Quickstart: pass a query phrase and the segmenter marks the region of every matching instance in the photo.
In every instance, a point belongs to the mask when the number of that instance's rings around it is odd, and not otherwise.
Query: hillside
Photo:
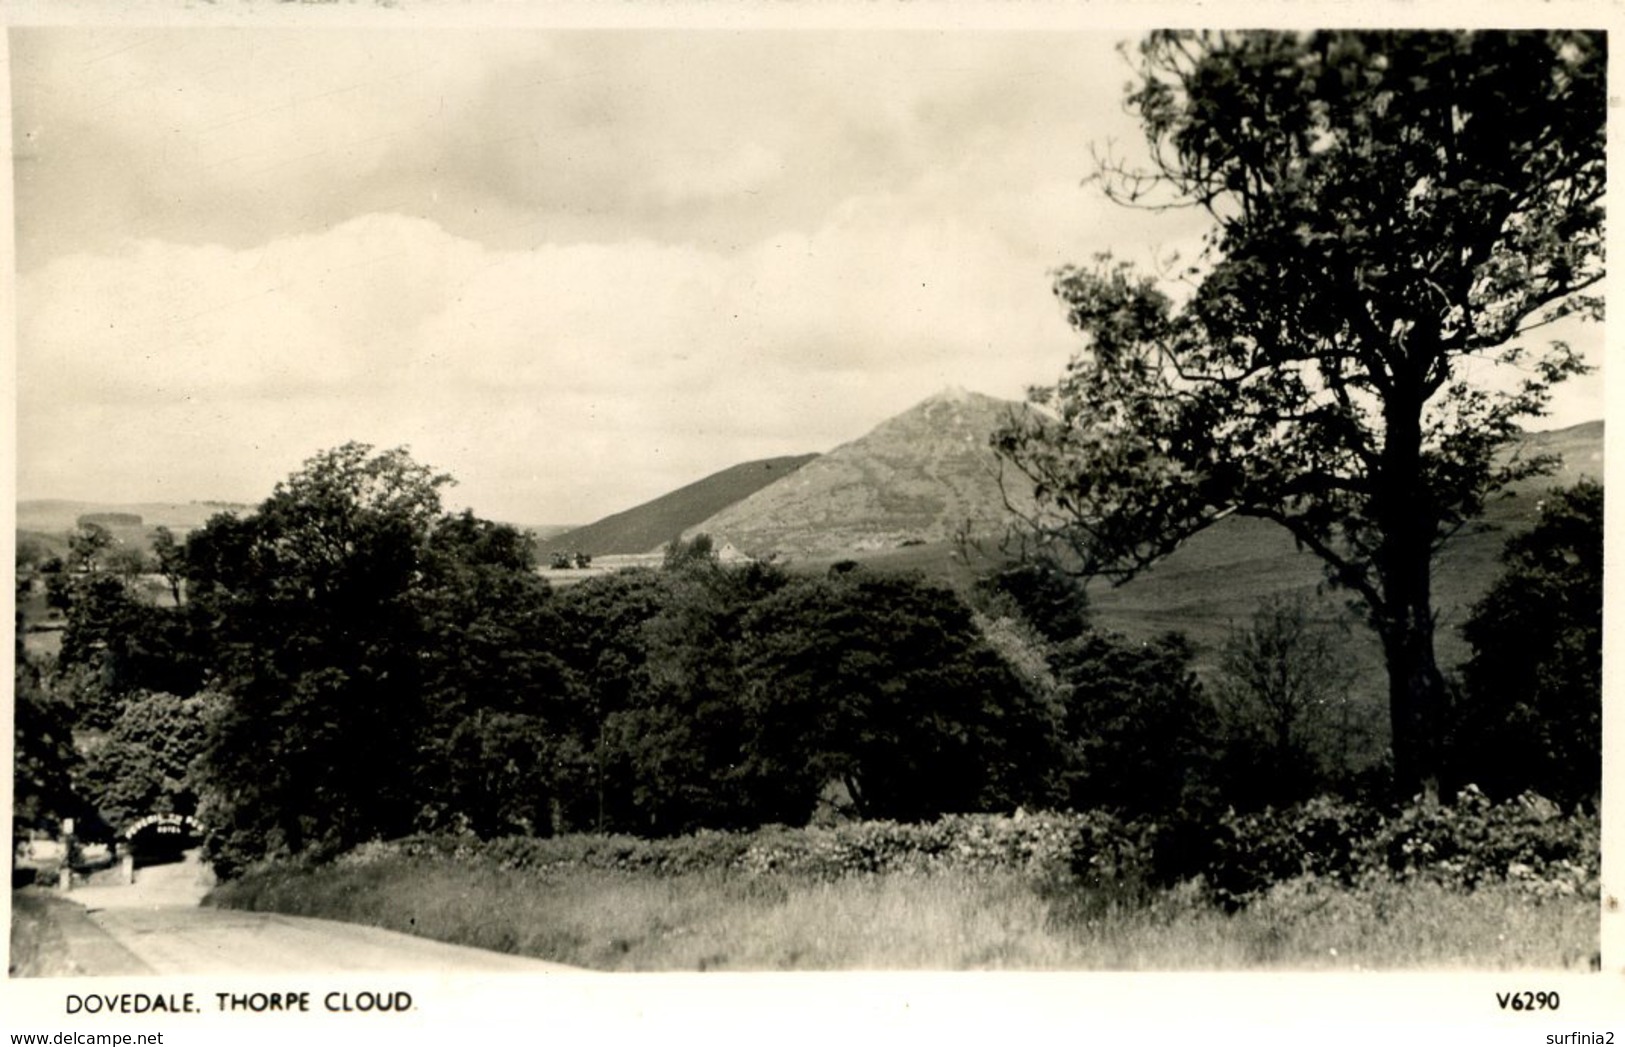
[[[998,479],[998,462],[989,447],[989,434],[1018,404],[951,388],[884,422],[864,436],[830,451],[783,481],[767,487],[688,529],[689,534],[704,532],[749,554],[801,558],[849,555],[948,542],[968,524],[979,535],[1002,529],[1007,513]]]
[[[655,551],[696,524],[769,485],[780,482],[819,456],[809,454],[751,461],[725,469],[655,499],[592,523],[546,538],[538,543],[538,552],[544,564],[551,553],[585,553],[592,556],[639,554]]]
[[[1180,630],[1198,644],[1198,668],[1209,669],[1232,628],[1244,625],[1264,598],[1297,592],[1317,599],[1322,617],[1348,625],[1348,657],[1362,672],[1356,689],[1378,702],[1384,685],[1380,648],[1357,614],[1348,610],[1349,593],[1323,592],[1324,573],[1317,557],[1297,549],[1286,531],[1266,521],[1232,517],[1191,538],[1162,562],[1117,589],[1098,583],[1088,587],[1094,618],[1103,627],[1143,640],[1169,630]],[[1506,538],[1535,524],[1543,492],[1584,478],[1603,479],[1603,422],[1597,421],[1566,429],[1528,434],[1515,454],[1560,454],[1563,464],[1551,475],[1526,481],[1490,502],[1482,519],[1453,536],[1439,557],[1434,574],[1435,603],[1439,618],[1438,648],[1441,665],[1452,669],[1470,653],[1458,632],[1473,606],[1500,572],[1500,553]],[[792,569],[817,573],[837,559],[854,558],[874,570],[913,570],[962,588],[1002,559],[996,543],[987,542],[968,563],[954,543],[946,539],[898,548],[880,543],[837,548],[797,533],[793,517],[787,517],[772,531],[782,548],[810,550],[792,560]],[[760,503],[775,490],[769,488],[750,501]],[[797,500],[782,498],[777,504],[793,507]],[[892,467],[901,468],[901,458],[892,457]],[[845,457],[837,450],[825,459]],[[998,533],[991,525],[980,533]]]
[[[1283,529],[1264,521],[1232,517],[1187,541],[1164,561],[1123,587],[1092,591],[1098,611],[1126,630],[1140,635],[1177,627],[1200,633],[1222,633],[1229,622],[1244,620],[1258,599],[1278,591],[1315,588],[1324,578],[1318,558],[1298,550]],[[1538,518],[1540,498],[1548,489],[1571,484],[1582,477],[1602,480],[1603,422],[1594,422],[1564,430],[1530,434],[1519,449],[1522,454],[1561,454],[1564,465],[1552,475],[1522,482],[1489,503],[1482,519],[1451,538],[1440,555],[1434,571],[1435,603],[1440,615],[1441,638],[1453,633],[1499,571],[1499,555],[1507,536],[1532,527]]]
[[[1090,586],[1090,601],[1098,624],[1140,640],[1175,629],[1197,643],[1197,670],[1205,675],[1216,667],[1220,648],[1234,629],[1245,626],[1262,599],[1300,592],[1315,602],[1317,616],[1330,626],[1346,629],[1345,657],[1354,674],[1352,693],[1372,710],[1385,710],[1387,681],[1380,644],[1347,592],[1326,590],[1321,562],[1310,553],[1298,550],[1283,529],[1263,521],[1232,517],[1189,540],[1164,561],[1122,587]],[[1456,671],[1472,652],[1460,633],[1474,606],[1501,572],[1500,554],[1507,538],[1535,525],[1544,492],[1586,478],[1603,480],[1603,422],[1594,422],[1558,431],[1529,434],[1518,453],[1554,453],[1563,455],[1563,465],[1550,476],[1526,481],[1488,503],[1484,516],[1452,537],[1438,556],[1433,573],[1434,603],[1438,624],[1435,640],[1438,663],[1447,673]]]
[[[159,526],[165,526],[179,539],[218,513],[247,511],[250,507],[231,503],[207,501],[174,502],[108,503],[58,499],[20,500],[16,505],[16,536],[19,548],[30,547],[43,551],[41,557],[67,555],[68,536],[83,516],[102,524],[118,542],[146,550],[150,548],[152,533]]]
[[[79,518],[86,515],[139,516],[143,527],[166,526],[177,534],[197,528],[217,513],[231,511],[246,511],[253,507],[232,503],[201,501],[179,502],[107,503],[58,499],[20,500],[16,505],[16,525],[18,529],[45,533],[68,532],[75,527]]]
[[[834,450],[790,480],[768,488],[696,528],[751,551],[771,550],[812,571],[839,559],[854,558],[879,569],[920,570],[958,585],[1002,559],[996,540],[1006,519],[987,447],[988,434],[1011,404],[975,394],[937,395],[854,442]],[[1176,627],[1214,638],[1247,617],[1258,600],[1275,592],[1318,588],[1324,576],[1315,556],[1298,550],[1285,530],[1264,521],[1233,516],[1188,540],[1170,556],[1123,587],[1090,586],[1097,610],[1116,627],[1140,636]],[[1434,579],[1443,626],[1456,625],[1498,571],[1500,549],[1508,536],[1535,524],[1543,492],[1584,478],[1603,479],[1603,422],[1597,421],[1561,430],[1528,434],[1513,454],[1561,456],[1561,465],[1552,474],[1524,481],[1489,502],[1483,518],[1452,537],[1440,557]],[[943,525],[943,518],[976,520],[975,534],[984,539],[968,564],[953,541],[955,528]]]

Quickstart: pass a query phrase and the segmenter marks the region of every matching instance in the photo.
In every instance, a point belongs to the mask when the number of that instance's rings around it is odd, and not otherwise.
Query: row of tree
[[[1024,674],[1008,654],[1037,634],[991,642],[981,618],[955,593],[916,579],[842,570],[809,579],[763,564],[720,565],[704,539],[673,547],[665,568],[608,574],[555,593],[537,570],[530,540],[514,528],[440,510],[442,478],[396,452],[350,444],[312,459],[251,515],[216,517],[184,543],[184,601],[160,607],[112,574],[90,569],[72,576],[54,694],[71,701],[71,725],[103,736],[83,782],[108,818],[125,819],[150,804],[196,814],[211,827],[213,856],[226,868],[264,854],[327,853],[367,839],[422,830],[468,830],[484,835],[590,829],[658,834],[808,820],[819,808],[900,819],[1029,805],[1173,802],[1185,786],[1174,763],[1083,753],[1109,732],[1058,681],[1093,676],[1100,694],[1161,712],[1132,733],[1191,733],[1203,704],[1183,647],[1172,642],[1141,649],[1084,632],[1081,589],[1068,588],[1071,637],[1065,662],[1035,647]],[[28,662],[34,696],[51,696]],[[1118,684],[1088,667],[1112,664]]]
[[[267,855],[329,854],[365,840],[427,830],[536,835],[588,830],[659,835],[842,815],[913,820],[950,812],[1060,806],[1162,816],[1288,802],[1322,790],[1380,790],[1383,772],[1349,744],[1356,708],[1338,682],[1338,653],[1298,601],[1271,603],[1225,647],[1215,685],[1205,690],[1192,671],[1192,647],[1177,636],[1135,644],[1093,628],[1079,581],[1043,562],[1017,564],[987,576],[965,595],[920,580],[842,565],[823,576],[796,576],[775,565],[720,565],[703,537],[671,547],[664,568],[609,573],[555,592],[537,569],[530,539],[514,528],[440,510],[441,477],[397,452],[350,444],[312,459],[253,514],[217,516],[183,545],[183,601],[161,605],[115,576],[89,568],[66,582],[68,623],[54,669],[19,658],[19,824],[87,802],[115,826],[150,812],[195,813],[211,830],[211,855],[224,872]],[[1596,750],[1600,640],[1600,488],[1588,485],[1549,500],[1545,525],[1511,545],[1512,567],[1469,626],[1481,654],[1468,667],[1451,771],[1504,793],[1533,786],[1570,803],[1594,795],[1598,770],[1571,754]],[[72,775],[74,734],[93,740],[87,765]]]

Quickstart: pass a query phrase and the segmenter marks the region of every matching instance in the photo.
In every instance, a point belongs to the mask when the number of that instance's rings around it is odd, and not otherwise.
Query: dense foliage
[[[125,825],[149,814],[195,814],[198,800],[198,782],[195,765],[205,748],[209,706],[218,704],[217,697],[205,693],[186,698],[159,692],[134,694],[125,703],[118,719],[89,752],[84,778],[102,815],[115,825]]]
[[[929,817],[948,811],[999,809],[1047,799],[1053,716],[1043,697],[1022,683],[982,636],[970,611],[952,592],[912,579],[843,572],[827,578],[795,577],[768,565],[721,566],[702,547],[699,556],[673,557],[663,571],[635,571],[589,580],[558,595],[562,655],[581,683],[576,750],[582,758],[567,820],[572,826],[662,835],[702,828],[741,828],[774,821],[800,824],[821,811],[908,818]]]
[[[415,816],[419,826],[460,826],[481,834],[550,832],[559,798],[558,764],[566,757],[565,727],[575,686],[553,646],[560,627],[549,586],[536,575],[529,538],[511,527],[479,520],[467,512],[440,520],[429,534],[412,600],[418,649],[415,669],[423,697],[424,722],[417,745],[419,807]]]
[[[73,745],[74,719],[72,706],[56,697],[44,683],[40,669],[27,658],[18,642],[14,670],[13,835],[54,831],[62,818],[77,816],[83,805],[74,786],[74,776],[82,761]]]
[[[333,853],[364,840],[427,828],[546,831],[551,809],[544,730],[566,690],[556,659],[548,655],[550,592],[536,574],[529,539],[512,528],[441,512],[439,492],[448,482],[398,450],[375,453],[365,445],[349,444],[311,459],[250,516],[218,516],[187,543],[187,605],[226,703],[212,727],[204,763],[203,818],[211,828],[210,852],[223,868],[266,854]]]
[[[1135,643],[1105,634],[1092,633],[1062,645],[1053,657],[1062,686],[1065,714],[1064,736],[1069,750],[1066,766],[1066,800],[1075,809],[1107,809],[1132,815],[1170,813],[1187,807],[1200,808],[1213,801],[1213,763],[1218,741],[1213,708],[1190,667],[1193,650],[1178,634],[1167,634],[1145,643]]]
[[[1599,890],[1600,822],[1594,814],[1563,815],[1553,803],[1531,792],[1497,805],[1471,786],[1450,805],[1412,804],[1390,815],[1364,805],[1319,799],[1286,809],[1223,817],[1201,868],[1202,877],[1222,902],[1242,905],[1282,881],[1306,875],[1353,883],[1370,876],[1430,880],[1461,891],[1496,881],[1510,882],[1533,894],[1594,894]]]
[[[706,538],[675,544],[662,569],[606,573],[555,594],[536,566],[530,538],[507,526],[441,510],[440,491],[449,482],[405,455],[352,443],[314,457],[250,514],[219,514],[179,545],[158,536],[167,601],[98,566],[106,546],[87,528],[80,561],[60,587],[68,624],[54,678],[93,757],[78,787],[116,828],[148,813],[195,813],[208,830],[209,856],[223,875],[264,857],[333,855],[364,841],[422,831],[539,837],[584,830],[657,836],[846,817],[924,820],[950,813],[1053,806],[1079,798],[1136,811],[1178,803],[1177,790],[1138,792],[1150,772],[1170,786],[1184,778],[1178,749],[1152,773],[1144,763],[1186,707],[1136,723],[1119,698],[1154,712],[1168,698],[1194,698],[1185,649],[1165,644],[1145,652],[1090,632],[1077,593],[1016,570],[994,585],[1011,620],[1003,644],[958,594],[920,579],[846,570],[809,578],[766,564],[721,565]],[[1082,684],[1103,658],[1114,666],[1110,696]],[[1113,739],[1092,753],[1081,735],[1099,730]],[[1079,787],[1122,779],[1108,797]],[[1012,643],[1026,652],[1028,665],[1012,664]]]
[[[951,811],[997,810],[1051,799],[1050,775],[1056,764],[1055,710],[1018,678],[976,630],[969,611],[954,594],[904,578],[869,576],[861,570],[789,587],[753,608],[745,623],[743,704],[748,718],[745,774],[780,793],[773,820],[798,824],[808,819],[821,786],[837,782],[856,817],[916,820]]]
[[[605,572],[555,593],[536,566],[529,537],[510,527],[439,509],[440,478],[405,455],[350,444],[312,459],[251,514],[217,516],[180,546],[179,601],[83,566],[69,581],[64,652],[53,672],[19,658],[19,825],[38,826],[86,801],[116,828],[149,813],[194,813],[207,830],[209,857],[225,877],[263,859],[327,859],[368,842],[420,834],[464,841],[510,839],[514,854],[645,847],[623,842],[814,824],[831,850],[814,860],[759,833],[752,863],[825,869],[886,858],[898,838],[934,854],[1011,846],[1063,823],[1086,839],[1066,846],[1088,874],[1168,884],[1200,875],[1240,898],[1256,869],[1291,866],[1267,840],[1284,809],[1308,786],[1292,773],[1321,730],[1329,651],[1306,640],[1290,608],[1270,607],[1233,641],[1236,680],[1256,701],[1219,701],[1196,679],[1194,649],[1176,634],[1138,642],[1095,629],[1076,579],[1040,560],[999,570],[963,595],[922,579],[843,564],[820,576],[760,563],[720,564],[708,541],[677,543],[663,568]],[[1550,549],[1593,492],[1551,500],[1547,529],[1514,543],[1516,563],[1574,568],[1573,554]],[[1087,816],[1026,815],[1019,829],[978,829],[983,813],[1067,810]],[[1324,765],[1308,784],[1334,790],[1350,782]],[[1292,824],[1326,862],[1323,830]],[[1366,830],[1385,816],[1363,807]]]
[[[1450,769],[1457,781],[1475,783],[1497,798],[1532,789],[1566,805],[1599,800],[1601,782],[1603,547],[1603,488],[1596,483],[1584,482],[1544,498],[1537,526],[1508,540],[1503,554],[1504,572],[1474,609],[1462,632],[1475,652],[1464,668]]]
[[[1201,207],[1214,222],[1202,258],[1180,275],[1193,289],[1175,291],[1112,261],[1060,271],[1054,287],[1086,345],[1054,385],[1033,392],[1040,406],[995,436],[997,451],[1036,485],[1034,530],[1070,547],[1089,573],[1121,580],[1159,559],[1192,534],[1233,513],[1274,520],[1325,562],[1330,579],[1358,594],[1386,652],[1395,776],[1404,796],[1436,785],[1443,759],[1445,682],[1435,659],[1431,566],[1442,541],[1481,512],[1488,494],[1551,463],[1500,455],[1522,420],[1542,413],[1553,385],[1584,369],[1578,354],[1561,341],[1535,349],[1528,333],[1567,315],[1601,316],[1606,125],[1605,37],[1597,32],[1155,32],[1143,44],[1129,102],[1145,129],[1150,163],[1136,168],[1109,156],[1099,173],[1110,196],[1140,205]]]
[[[69,684],[80,727],[106,731],[117,721],[128,695],[155,690],[188,696],[203,686],[207,666],[193,646],[188,622],[179,612],[156,609],[127,578],[107,573],[90,573],[73,579],[64,598],[66,623],[55,667],[56,674]]]
[[[391,855],[446,857],[491,862],[508,868],[543,871],[582,868],[610,871],[649,871],[674,874],[712,870],[731,870],[755,874],[790,873],[829,880],[869,872],[1010,871],[1047,879],[1068,874],[1082,846],[1102,848],[1094,864],[1101,867],[1109,840],[1130,838],[1122,822],[1108,814],[1070,815],[1047,813],[1032,815],[955,814],[924,822],[868,821],[792,829],[778,825],[737,832],[706,830],[670,838],[650,839],[625,835],[577,834],[549,839],[509,838],[481,841],[460,837],[422,835],[355,849],[340,861],[360,865]]]
[[[744,619],[753,605],[790,583],[780,571],[765,567],[723,568],[711,558],[706,543],[695,541],[691,557],[669,557],[666,570],[650,573],[621,590],[630,600],[630,610],[611,613],[609,632],[577,640],[576,657],[607,670],[604,680],[589,683],[599,718],[590,722],[592,749],[605,802],[587,825],[664,836],[701,827],[739,827],[761,823],[767,798],[754,790],[743,766],[751,756],[742,699],[746,678],[740,655]],[[619,586],[588,593],[571,590],[560,599],[567,618],[581,600],[595,608]]]

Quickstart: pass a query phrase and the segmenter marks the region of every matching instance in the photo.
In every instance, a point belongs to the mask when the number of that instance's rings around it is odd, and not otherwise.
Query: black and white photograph
[[[1605,1043],[1592,1010],[1625,1019],[1604,865],[1604,339],[1609,21],[1553,7],[1549,24],[1474,29],[1411,7],[1405,24],[1209,24],[1078,5],[956,19],[952,4],[892,8],[608,7],[548,20],[540,7],[201,4],[124,15],[6,18],[14,361],[11,868],[7,1000],[29,1000],[19,1032],[173,1033],[161,1043],[266,1042],[322,1017],[370,1041],[461,992],[549,1000],[723,985],[854,985],[880,1014],[902,991],[1027,994],[1063,975],[1073,1001],[1148,1008],[1139,1022],[1204,1020],[1170,1002],[1220,975],[1242,986],[1474,986],[1469,1021],[1523,1043]]]

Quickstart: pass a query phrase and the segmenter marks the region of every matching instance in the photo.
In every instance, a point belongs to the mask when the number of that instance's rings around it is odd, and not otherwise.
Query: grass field
[[[317,916],[380,926],[427,937],[609,971],[983,970],[1173,970],[1586,969],[1597,948],[1598,911],[1594,898],[1534,898],[1502,884],[1464,893],[1425,883],[1379,882],[1351,890],[1308,880],[1289,881],[1237,915],[1226,914],[1187,889],[1132,901],[1073,885],[1044,887],[1016,874],[863,875],[829,881],[786,875],[608,873],[603,871],[523,872],[445,859],[389,857],[368,864],[256,873],[216,889],[204,904]]]

